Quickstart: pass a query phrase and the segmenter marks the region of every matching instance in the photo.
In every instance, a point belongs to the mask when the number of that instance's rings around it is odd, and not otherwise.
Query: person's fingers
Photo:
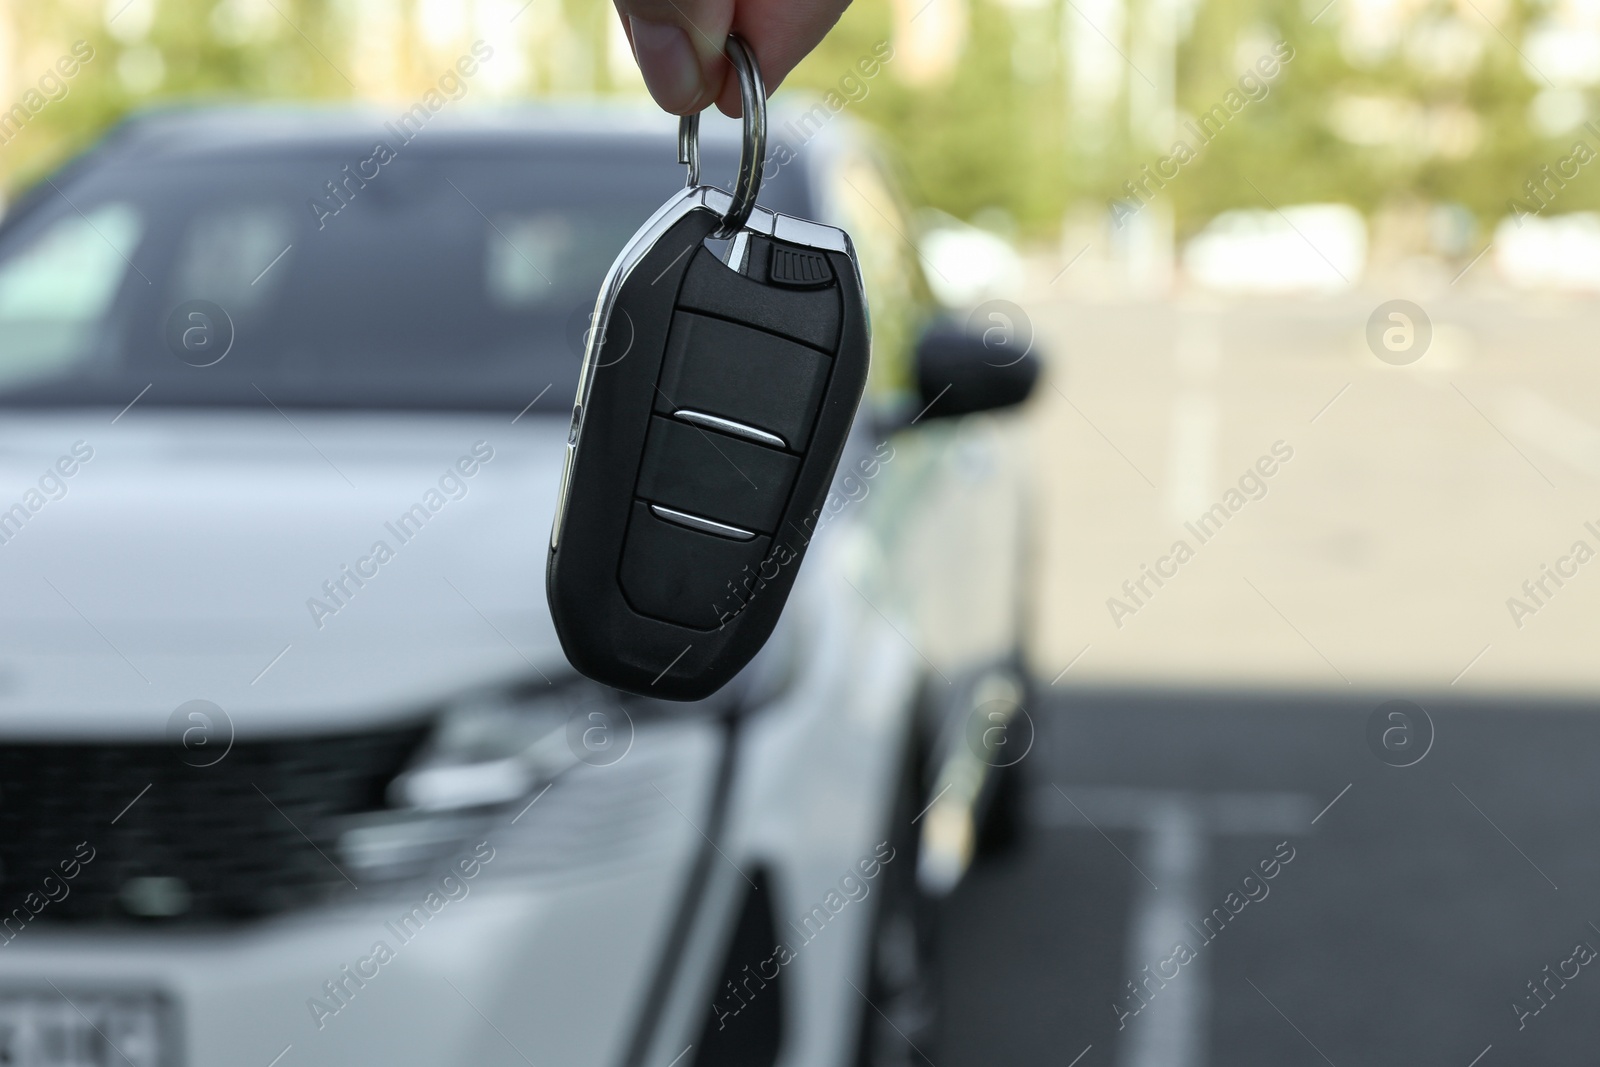
[[[725,57],[725,42],[734,19],[734,0],[614,0],[647,87],[658,104],[668,112],[682,115],[695,113],[717,100],[723,89],[728,69]]]
[[[759,64],[769,93],[775,89],[796,65],[826,35],[849,4],[847,0],[614,0],[650,93],[663,110],[680,115],[695,113],[715,102],[728,116],[741,115],[739,85],[724,56],[728,32],[738,32],[749,44]]]
[[[749,44],[759,64],[768,94],[772,92],[792,70],[821,40],[834,25],[851,0],[739,0],[734,10],[730,28]],[[714,101],[725,114],[736,117],[742,114],[737,76],[729,67]]]

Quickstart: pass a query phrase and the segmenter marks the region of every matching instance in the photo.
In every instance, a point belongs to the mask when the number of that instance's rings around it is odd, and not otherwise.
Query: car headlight
[[[458,811],[510,803],[566,769],[577,759],[567,746],[564,727],[575,705],[559,697],[523,705],[499,700],[483,700],[447,708],[417,761],[390,784],[387,797],[394,806],[427,812]]]
[[[580,682],[528,700],[511,693],[477,696],[447,707],[410,765],[391,782],[385,795],[390,807],[351,818],[338,841],[343,861],[370,879],[409,878],[448,856],[507,807],[549,786],[581,759],[572,741],[575,721],[583,730],[591,714],[607,721],[624,715],[614,693]]]

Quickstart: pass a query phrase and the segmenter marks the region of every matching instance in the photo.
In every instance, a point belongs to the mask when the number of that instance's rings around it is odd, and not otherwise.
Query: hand
[[[614,0],[649,90],[657,103],[668,112],[681,115],[696,113],[713,103],[731,117],[741,115],[738,77],[725,57],[725,43],[730,31],[739,34],[753,50],[769,94],[834,25],[850,0]]]

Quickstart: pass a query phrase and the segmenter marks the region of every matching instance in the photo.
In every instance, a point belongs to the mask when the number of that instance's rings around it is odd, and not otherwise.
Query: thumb
[[[734,0],[614,0],[646,84],[654,100],[666,111],[682,115],[697,113],[713,102],[721,92],[728,68],[723,50],[733,19]]]

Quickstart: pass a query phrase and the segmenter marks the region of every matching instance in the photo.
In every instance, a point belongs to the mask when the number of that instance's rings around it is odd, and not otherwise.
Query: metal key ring
[[[766,92],[758,64],[745,42],[737,35],[729,34],[726,52],[738,75],[743,117],[743,135],[738,172],[730,206],[719,228],[709,236],[719,239],[732,237],[741,230],[749,218],[759,193],[766,152]],[[679,118],[679,162],[688,165],[688,187],[699,185],[699,113]]]

